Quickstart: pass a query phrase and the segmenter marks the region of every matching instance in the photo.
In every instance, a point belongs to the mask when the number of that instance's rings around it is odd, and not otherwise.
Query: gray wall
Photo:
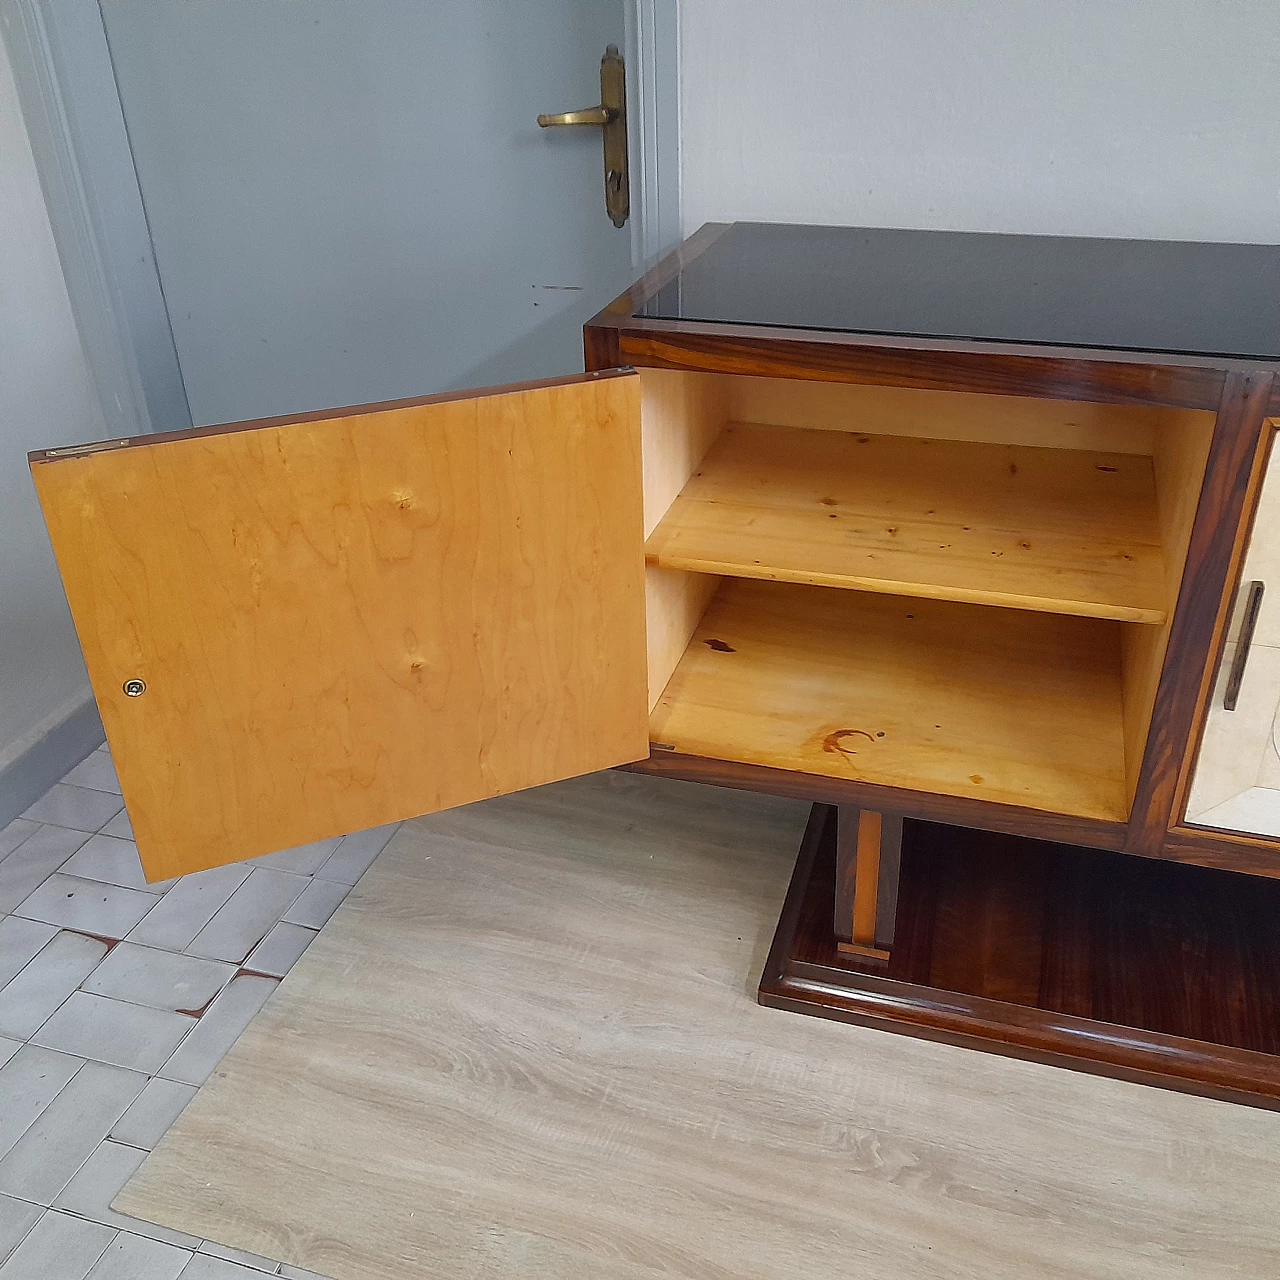
[[[52,781],[102,740],[80,652],[27,467],[27,450],[103,437],[107,433],[76,330],[7,56],[0,44],[0,826],[38,796]]]
[[[754,219],[864,225],[1262,242],[1280,242],[1280,4],[1272,0],[812,0],[682,0],[682,210],[686,234],[709,220]]]

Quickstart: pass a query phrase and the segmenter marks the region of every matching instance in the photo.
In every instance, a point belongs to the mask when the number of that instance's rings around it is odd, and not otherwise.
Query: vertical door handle
[[[602,126],[605,199],[607,214],[618,229],[625,225],[629,216],[629,185],[627,131],[625,100],[625,63],[615,45],[609,45],[601,62],[601,105],[575,111],[537,115],[537,123],[542,128],[588,126]]]
[[[1265,589],[1262,581],[1255,580],[1248,584],[1245,609],[1236,650],[1228,677],[1224,698],[1224,711],[1235,711],[1249,655]]]

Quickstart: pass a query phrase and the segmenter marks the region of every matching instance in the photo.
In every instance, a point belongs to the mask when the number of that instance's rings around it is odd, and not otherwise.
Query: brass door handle
[[[1230,712],[1235,711],[1251,648],[1265,588],[1263,581],[1251,581],[1246,590],[1246,603],[1240,632],[1224,695],[1224,710]]]
[[[537,124],[543,128],[574,126],[602,126],[605,197],[607,213],[615,226],[621,229],[629,218],[629,184],[624,61],[615,45],[609,45],[601,62],[601,105],[575,111],[537,115]]]
[[[569,126],[592,125],[606,126],[614,117],[616,112],[607,107],[602,105],[581,110],[555,114],[538,114],[537,119],[538,125],[543,128]]]

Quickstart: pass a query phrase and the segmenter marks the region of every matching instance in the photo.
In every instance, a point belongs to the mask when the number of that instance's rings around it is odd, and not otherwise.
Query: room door
[[[633,273],[630,225],[617,229],[606,214],[600,127],[538,129],[536,116],[599,103],[601,57],[609,44],[625,47],[622,0],[195,0],[102,0],[101,10],[181,368],[195,425],[243,420],[573,373],[582,369],[581,324],[629,283]],[[632,207],[639,207],[641,172],[631,163]]]

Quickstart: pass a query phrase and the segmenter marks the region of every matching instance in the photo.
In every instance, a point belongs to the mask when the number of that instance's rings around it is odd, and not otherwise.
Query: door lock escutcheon
[[[601,101],[599,105],[585,109],[555,114],[538,114],[537,123],[542,128],[586,126],[602,127],[605,199],[607,213],[615,227],[622,228],[629,218],[629,182],[624,60],[615,45],[609,45],[601,61]]]

